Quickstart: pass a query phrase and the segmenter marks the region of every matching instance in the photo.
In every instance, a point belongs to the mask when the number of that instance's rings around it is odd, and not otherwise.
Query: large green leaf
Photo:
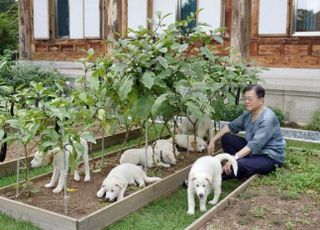
[[[146,88],[151,89],[154,83],[155,79],[155,74],[152,72],[150,71],[148,71],[144,73],[141,79],[142,82]]]
[[[132,90],[132,88],[134,84],[134,82],[132,78],[127,78],[120,87],[119,90],[119,96],[122,101],[126,99],[128,95]]]
[[[151,111],[153,115],[154,113],[154,116],[157,112],[159,108],[162,104],[163,102],[167,100],[168,94],[169,93],[165,93],[163,94],[156,98],[156,99],[153,105]]]
[[[84,131],[86,132],[81,133],[81,137],[83,138],[88,142],[94,143],[94,144],[96,143],[96,139],[94,135],[90,132],[88,131]]]
[[[135,102],[132,109],[132,113],[135,120],[146,120],[151,114],[151,109],[154,103],[154,100],[152,96],[147,96],[147,95],[140,98],[138,98]]]

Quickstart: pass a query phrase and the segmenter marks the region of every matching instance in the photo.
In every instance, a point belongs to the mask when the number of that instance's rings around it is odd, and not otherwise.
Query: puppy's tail
[[[146,183],[153,183],[161,180],[161,178],[159,177],[154,177],[144,176],[144,179]]]
[[[225,153],[221,153],[223,154],[219,154],[214,157],[218,158],[220,161],[221,163],[223,160],[227,160],[231,162],[233,169],[234,175],[237,176],[238,166],[237,162],[233,156],[229,154]]]

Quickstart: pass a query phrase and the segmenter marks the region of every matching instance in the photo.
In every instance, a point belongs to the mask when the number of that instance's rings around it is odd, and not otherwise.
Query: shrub
[[[0,56],[0,85],[4,85],[12,87],[14,92],[19,86],[20,90],[22,88],[30,87],[29,86],[31,82],[40,82],[46,87],[56,89],[57,87],[55,83],[57,82],[61,85],[65,85],[66,78],[62,75],[56,70],[52,68],[44,68],[39,66],[28,64],[21,64],[16,61],[11,59],[14,57],[14,52],[8,51],[2,56]]]
[[[222,115],[221,120],[224,121],[231,121],[235,119],[241,115],[244,111],[245,109],[243,105],[229,105],[225,106],[222,112]]]
[[[0,2],[0,42],[0,55],[3,54],[6,49],[8,49],[17,50],[18,46],[18,6],[17,1],[10,0],[2,3]]]
[[[270,109],[274,112],[278,119],[281,126],[284,126],[285,125],[285,121],[286,117],[285,113],[283,112],[278,108],[274,107],[270,107]]]
[[[316,131],[320,131],[320,110],[318,110],[314,112],[313,113],[311,121],[306,127],[308,129]]]

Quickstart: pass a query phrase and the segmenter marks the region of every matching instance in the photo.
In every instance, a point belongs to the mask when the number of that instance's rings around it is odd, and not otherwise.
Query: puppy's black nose
[[[203,198],[204,195],[201,193],[199,194],[199,198]]]

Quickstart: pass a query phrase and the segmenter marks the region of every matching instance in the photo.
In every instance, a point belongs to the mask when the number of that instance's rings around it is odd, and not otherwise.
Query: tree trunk
[[[125,27],[123,16],[126,12],[125,8],[125,4],[126,0],[108,0],[108,18],[107,23],[108,23],[107,27],[106,36],[107,40],[113,40],[118,38],[119,34],[123,33],[123,27]],[[112,47],[110,43],[109,42],[108,49],[108,53],[110,54]]]
[[[248,57],[250,49],[250,45],[251,13],[251,0],[233,0],[232,5],[232,15],[231,38],[231,46],[232,50],[231,52],[232,56],[239,56],[246,59]]]
[[[30,6],[31,8],[30,0],[20,0],[18,1],[19,13],[19,59],[27,59],[27,60],[31,58],[31,25]]]

